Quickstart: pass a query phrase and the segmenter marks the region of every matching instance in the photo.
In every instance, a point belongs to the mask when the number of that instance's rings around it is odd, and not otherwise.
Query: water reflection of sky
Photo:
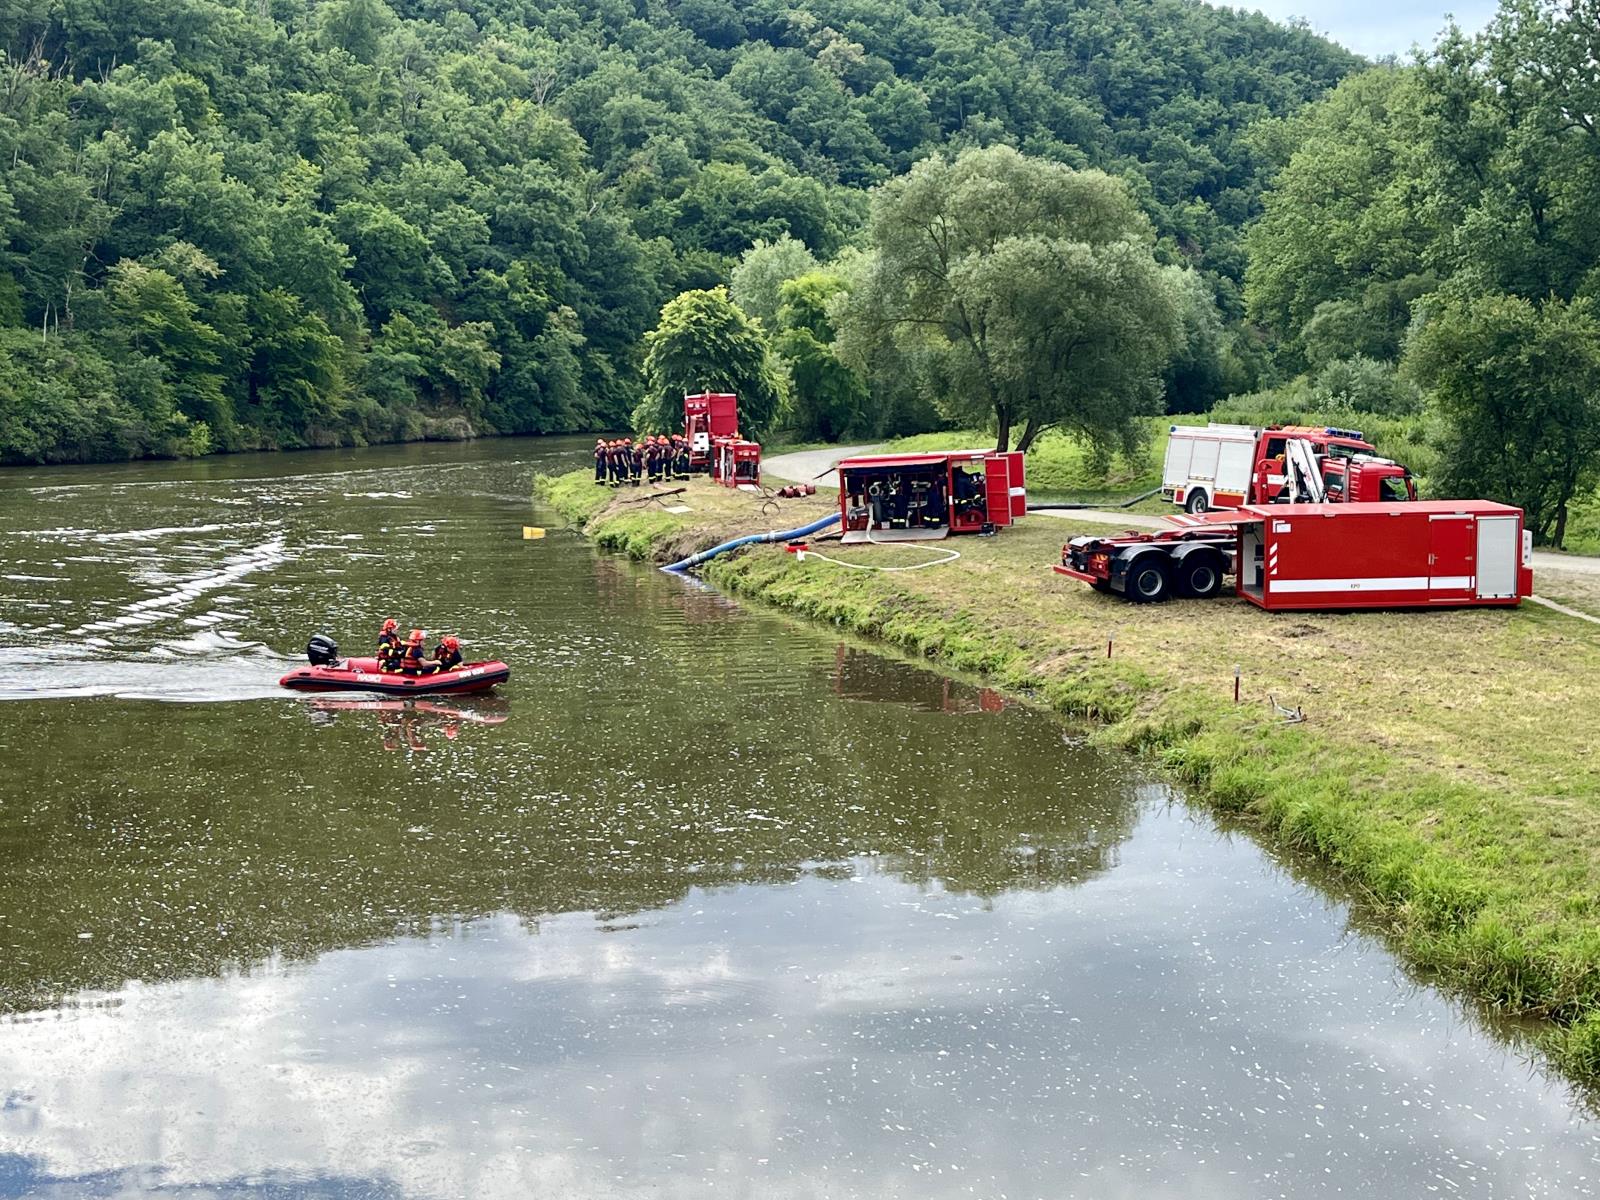
[[[1048,720],[983,692],[556,537],[525,543],[527,477],[559,444],[491,443],[0,478],[0,646],[30,675],[21,702],[0,705],[0,756],[28,768],[0,776],[0,1015],[0,1196],[517,1197],[1586,1195],[1597,1168],[1595,1134],[1563,1093],[1347,926],[1345,910],[1178,807],[1124,758],[1098,754]],[[514,666],[503,696],[438,705],[282,697],[273,681],[315,627],[355,643],[393,613],[463,632]]]
[[[984,897],[915,885],[860,858],[847,873],[817,868],[794,884],[693,890],[679,903],[611,924],[582,913],[527,923],[509,914],[375,947],[332,951],[307,964],[268,963],[243,975],[137,986],[0,1026],[0,1194],[54,1196],[133,1194],[458,1197],[599,1196],[1574,1196],[1589,1194],[1600,1144],[1566,1097],[1430,991],[1409,985],[1379,948],[1347,930],[1341,906],[1287,880],[1255,852],[1150,799],[1113,869],[1078,886]]]

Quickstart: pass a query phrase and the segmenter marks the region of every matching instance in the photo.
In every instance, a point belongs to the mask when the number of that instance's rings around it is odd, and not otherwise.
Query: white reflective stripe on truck
[[[1423,577],[1371,577],[1336,579],[1287,580],[1279,578],[1269,579],[1270,592],[1295,594],[1329,591],[1401,591],[1437,589],[1443,590],[1454,589],[1465,590],[1473,587],[1473,576]]]

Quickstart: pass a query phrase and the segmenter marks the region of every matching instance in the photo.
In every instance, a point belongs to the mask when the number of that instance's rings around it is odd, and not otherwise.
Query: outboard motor
[[[311,637],[306,648],[307,658],[312,666],[332,666],[337,664],[339,653],[338,645],[330,636],[319,633]]]

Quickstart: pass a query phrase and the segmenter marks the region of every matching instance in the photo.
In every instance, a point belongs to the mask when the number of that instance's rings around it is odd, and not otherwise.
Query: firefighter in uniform
[[[402,658],[402,672],[409,676],[430,674],[438,669],[438,665],[426,657],[424,648],[425,634],[423,630],[414,629],[405,645]]]
[[[437,671],[447,671],[455,669],[461,665],[463,660],[460,650],[459,639],[453,635],[448,635],[442,638],[433,655]]]
[[[376,657],[379,671],[393,671],[398,669],[401,652],[401,644],[397,630],[397,620],[390,618],[385,620],[379,636]]]
[[[594,449],[594,483],[599,485],[606,483],[607,463],[607,447],[604,439],[598,439]]]

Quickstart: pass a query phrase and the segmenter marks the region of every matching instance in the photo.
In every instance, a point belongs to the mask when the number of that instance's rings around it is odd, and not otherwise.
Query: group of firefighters
[[[459,639],[452,635],[443,636],[430,657],[424,651],[425,631],[418,629],[411,630],[410,637],[402,641],[396,619],[390,618],[384,622],[378,641],[377,656],[378,669],[383,672],[392,672],[415,676],[424,675],[455,669],[462,664]]]
[[[595,484],[618,487],[628,484],[638,486],[643,476],[653,484],[670,479],[687,480],[690,475],[690,443],[684,435],[647,435],[636,442],[631,437],[610,441],[599,439],[594,448]]]

